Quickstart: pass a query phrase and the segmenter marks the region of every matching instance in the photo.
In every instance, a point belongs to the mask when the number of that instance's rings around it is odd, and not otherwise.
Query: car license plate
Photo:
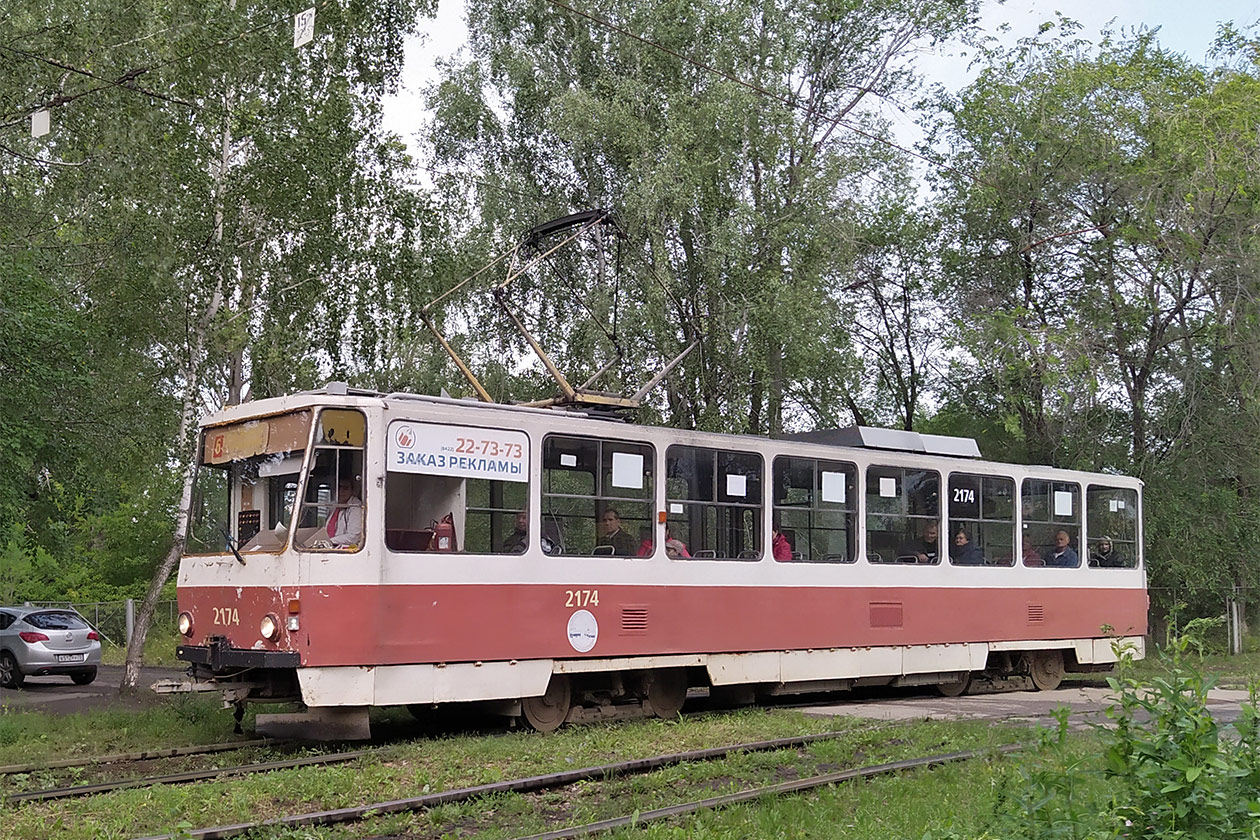
[[[55,659],[59,662],[78,662],[83,661],[83,654],[58,654]]]

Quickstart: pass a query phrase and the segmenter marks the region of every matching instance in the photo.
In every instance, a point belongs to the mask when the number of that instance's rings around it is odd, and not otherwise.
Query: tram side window
[[[1015,517],[1015,483],[1012,478],[955,473],[949,476],[948,506],[950,527],[946,537],[951,564],[958,565],[1012,566],[1014,561]]]
[[[848,563],[856,561],[856,468],[853,464],[796,457],[780,456],[774,460],[774,497],[773,520],[775,527],[787,540],[792,549],[791,560],[811,562]]]
[[[385,547],[398,552],[431,552],[477,554],[523,554],[536,537],[528,517],[529,483],[529,438],[521,431],[396,421],[389,426],[385,496]]]
[[[1072,568],[1080,566],[1079,541],[1081,531],[1080,486],[1075,483],[1028,478],[1024,480],[1021,488],[1023,529],[1021,551],[1026,566],[1038,566]]]
[[[1138,525],[1138,498],[1136,490],[1095,485],[1089,485],[1086,498],[1087,530],[1089,541],[1088,566],[1100,568],[1136,568],[1139,560]]]
[[[937,564],[940,556],[940,476],[935,471],[883,466],[870,466],[867,472],[866,502],[867,512],[867,561],[874,563],[904,563]]]
[[[323,409],[317,421],[315,446],[306,480],[306,487],[295,532],[295,546],[308,550],[356,551],[363,545],[365,523],[363,493],[363,476],[366,424],[364,415],[360,411],[341,409]]]
[[[611,440],[548,435],[543,442],[542,535],[551,552],[571,556],[581,555],[650,556],[654,553],[654,450],[650,445]]]
[[[668,448],[666,455],[666,489],[670,534],[683,542],[693,559],[760,560],[763,548],[762,519],[763,501],[761,457],[756,454],[676,445]]]

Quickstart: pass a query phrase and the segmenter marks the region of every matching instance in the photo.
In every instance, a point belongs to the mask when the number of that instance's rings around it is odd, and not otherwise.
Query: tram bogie
[[[633,426],[578,414],[415,396],[330,389],[230,408],[204,421],[190,542],[179,573],[181,657],[198,685],[213,684],[243,702],[297,699],[315,720],[348,720],[334,711],[396,705],[487,704],[543,730],[574,720],[639,713],[673,716],[694,686],[738,699],[867,684],[934,685],[961,693],[976,678],[1024,676],[1046,689],[1068,672],[1099,669],[1116,660],[1115,641],[1141,656],[1147,603],[1141,544],[1141,483],[1131,478],[981,461],[968,441],[866,432],[777,440]]]

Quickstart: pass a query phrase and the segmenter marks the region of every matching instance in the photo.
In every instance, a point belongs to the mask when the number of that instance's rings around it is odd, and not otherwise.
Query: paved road
[[[143,690],[136,697],[122,698],[117,694],[123,671],[122,666],[100,666],[96,682],[86,686],[75,686],[68,676],[28,677],[23,688],[16,690],[0,688],[0,711],[36,710],[63,714],[103,708],[143,708],[161,701],[148,690],[148,686],[160,679],[183,677],[183,669],[161,668],[142,668],[140,684]]]
[[[1065,705],[1072,710],[1074,725],[1083,726],[1088,722],[1103,722],[1103,710],[1114,701],[1109,689],[1093,687],[1064,687],[1053,691],[1015,691],[950,698],[935,696],[919,696],[831,703],[801,709],[805,714],[816,716],[851,716],[884,720],[950,720],[973,719],[1044,723],[1052,720],[1052,711]],[[1238,719],[1240,704],[1248,699],[1248,691],[1216,689],[1209,693],[1209,708],[1218,722],[1227,723]]]

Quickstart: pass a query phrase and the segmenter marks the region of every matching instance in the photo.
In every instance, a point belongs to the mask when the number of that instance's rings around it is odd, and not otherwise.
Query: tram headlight
[[[182,612],[178,615],[177,622],[177,626],[179,633],[186,637],[191,635],[193,626],[193,620],[190,612]]]
[[[259,627],[261,635],[266,639],[274,641],[279,636],[280,625],[278,620],[274,615],[268,614],[261,619]]]

